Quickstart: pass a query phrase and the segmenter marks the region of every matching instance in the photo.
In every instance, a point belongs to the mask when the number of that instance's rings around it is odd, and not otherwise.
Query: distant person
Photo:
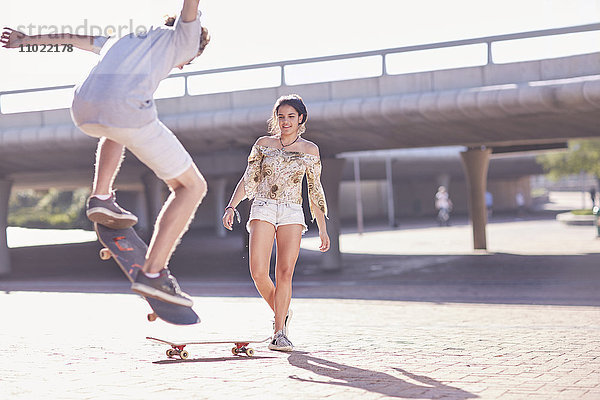
[[[189,154],[174,134],[159,120],[153,96],[161,81],[167,78],[173,68],[181,69],[202,53],[210,39],[207,30],[200,24],[199,0],[183,0],[181,16],[173,28],[173,17],[165,22],[166,26],[154,28],[147,32],[119,37],[90,36],[67,33],[30,36],[5,27],[0,40],[4,48],[18,48],[23,45],[63,46],[63,50],[76,48],[101,55],[98,63],[89,73],[85,81],[76,87],[71,112],[74,124],[87,135],[98,139],[95,169],[92,192],[87,204],[86,215],[92,221],[114,229],[130,227],[137,223],[137,217],[117,204],[113,184],[123,159],[124,149],[128,149],[166,183],[172,192],[159,213],[143,267],[143,273],[138,273],[131,287],[134,292],[172,303],[187,306],[193,306],[192,298],[182,291],[168,268],[169,260],[207,191],[207,184]]]
[[[493,211],[493,195],[488,191],[486,191],[485,196],[485,202],[486,206],[487,214],[488,219],[491,218]]]
[[[591,187],[589,191],[590,196],[592,203],[592,208],[594,208],[596,204],[596,191],[595,187]]]
[[[438,212],[437,218],[440,226],[449,226],[450,214],[452,210],[453,205],[450,199],[449,194],[445,186],[440,186],[437,191],[435,195],[435,207]]]
[[[517,208],[517,216],[520,218],[524,216],[525,212],[525,201],[524,196],[521,191],[518,191],[515,196],[515,200]]]

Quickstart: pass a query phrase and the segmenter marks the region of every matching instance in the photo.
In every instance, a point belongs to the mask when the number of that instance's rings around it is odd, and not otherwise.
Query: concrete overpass
[[[532,148],[564,142],[569,139],[600,136],[600,52],[557,58],[500,64],[494,63],[494,45],[510,41],[594,31],[600,31],[600,23],[584,26],[497,36],[301,60],[295,60],[171,75],[169,84],[180,87],[181,96],[157,100],[160,117],[181,139],[194,156],[214,192],[214,205],[220,215],[228,187],[239,178],[250,145],[265,132],[265,124],[274,101],[279,95],[293,92],[301,94],[306,101],[309,111],[307,138],[316,142],[321,150],[324,167],[323,183],[330,203],[336,205],[343,161],[335,156],[342,152],[383,149],[440,146],[464,146],[467,150],[461,154],[469,186],[470,212],[473,223],[475,248],[485,248],[485,210],[483,200],[489,158],[493,148]],[[11,187],[90,185],[95,142],[78,131],[71,122],[68,109],[61,109],[7,114],[0,110],[0,225],[6,225],[6,207]],[[483,62],[475,66],[392,75],[394,55],[444,49],[463,49],[467,46],[483,53]],[[160,184],[130,156],[123,169],[119,182],[121,188],[145,188],[148,220],[154,215],[161,196]],[[206,83],[236,74],[251,80],[256,71],[273,75],[266,87],[203,94]],[[338,68],[339,74],[331,80],[294,84],[293,71],[315,65]],[[325,257],[324,268],[339,268],[339,251],[337,245],[339,222],[332,206],[330,226],[334,249]],[[366,59],[376,64],[376,70],[367,73],[368,77],[351,79],[347,72],[355,62]],[[38,96],[40,92],[63,91],[71,87],[60,87],[16,91],[0,93],[0,104],[14,96]],[[2,265],[9,265],[6,250],[2,250]],[[5,247],[5,238],[0,237],[0,247]]]

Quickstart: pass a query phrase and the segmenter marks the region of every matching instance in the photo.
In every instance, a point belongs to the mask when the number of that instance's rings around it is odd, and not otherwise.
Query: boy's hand
[[[16,48],[23,44],[24,44],[24,39],[28,36],[23,33],[4,26],[2,33],[0,37],[0,43],[4,43],[2,47],[7,48]]]

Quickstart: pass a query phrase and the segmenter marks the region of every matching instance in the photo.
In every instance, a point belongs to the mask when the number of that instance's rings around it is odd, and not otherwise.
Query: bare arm
[[[318,226],[320,239],[321,239],[321,244],[319,248],[320,252],[325,252],[329,250],[330,246],[330,240],[327,232],[326,223],[326,219],[325,215],[322,210],[318,206],[318,205],[312,202],[313,206],[312,208],[314,211],[314,215]]]
[[[222,220],[224,225],[226,229],[231,230],[233,229],[234,215],[235,214],[234,210],[241,201],[245,199],[246,195],[244,184],[244,178],[242,177],[238,183],[235,189],[224,213]]]
[[[183,22],[190,22],[195,21],[197,17],[199,4],[199,0],[184,0],[183,7],[181,13],[181,17]]]
[[[0,38],[0,42],[3,43],[3,47],[8,48],[17,48],[23,45],[39,45],[43,44],[50,45],[72,45],[80,49],[92,52],[94,52],[94,48],[93,44],[95,36],[80,35],[76,35],[68,33],[42,35],[28,36],[21,32],[5,27]]]

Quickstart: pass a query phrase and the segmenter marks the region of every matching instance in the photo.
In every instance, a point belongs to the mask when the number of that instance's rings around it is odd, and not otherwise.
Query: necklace
[[[279,137],[280,143],[282,147],[282,151],[283,149],[284,151],[285,147],[288,147],[292,145],[298,140],[299,136],[298,134],[295,139],[290,143],[286,145],[284,145],[282,141],[281,136]]]

